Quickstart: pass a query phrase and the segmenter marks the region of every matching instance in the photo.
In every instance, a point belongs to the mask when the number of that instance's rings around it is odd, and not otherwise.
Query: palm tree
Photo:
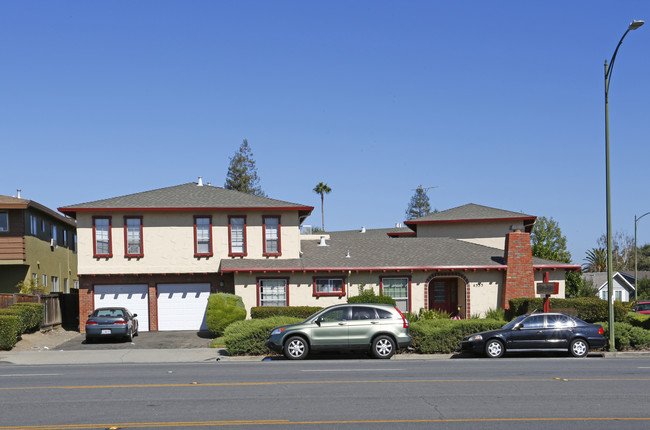
[[[584,271],[589,272],[603,272],[607,270],[607,257],[606,252],[604,248],[593,248],[585,253],[587,254],[585,259],[587,263],[583,265]]]
[[[322,230],[325,231],[324,220],[324,194],[327,194],[331,192],[331,188],[326,184],[322,182],[318,183],[320,184],[317,184],[313,191],[320,195],[321,199],[322,223]]]

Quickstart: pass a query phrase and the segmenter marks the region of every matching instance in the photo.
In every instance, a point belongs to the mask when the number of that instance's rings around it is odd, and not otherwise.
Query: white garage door
[[[149,331],[149,315],[148,292],[148,285],[99,285],[94,287],[94,304],[95,308],[106,307],[122,307],[127,308],[130,312],[138,315],[137,318],[139,326],[139,331]]]
[[[210,293],[210,284],[203,283],[201,284],[158,284],[158,329],[161,331],[184,330],[207,330],[206,317],[206,312],[208,300]]]

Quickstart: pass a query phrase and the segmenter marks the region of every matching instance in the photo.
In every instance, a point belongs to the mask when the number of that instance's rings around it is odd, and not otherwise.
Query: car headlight
[[[284,332],[285,327],[282,327],[274,329],[271,332],[271,336],[280,334],[283,330]]]
[[[477,334],[470,336],[468,339],[468,341],[479,341],[483,340],[482,335],[478,334]]]

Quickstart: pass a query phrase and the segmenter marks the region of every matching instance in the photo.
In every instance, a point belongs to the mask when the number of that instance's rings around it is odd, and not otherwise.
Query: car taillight
[[[119,320],[118,320],[113,323],[115,324],[127,324],[127,321]]]
[[[600,327],[598,332],[600,335],[604,335],[604,331],[603,327]]]
[[[401,317],[403,321],[403,328],[407,328],[409,327],[409,323],[408,321],[402,313],[396,306],[395,308],[397,312],[398,312]]]
[[[96,325],[99,324],[95,321],[88,321],[87,320],[86,325]]]

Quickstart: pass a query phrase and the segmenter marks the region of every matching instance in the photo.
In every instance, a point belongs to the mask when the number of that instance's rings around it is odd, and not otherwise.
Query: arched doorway
[[[456,272],[443,272],[434,274],[428,278],[427,294],[428,298],[427,303],[428,309],[433,310],[443,311],[453,316],[457,315],[466,318],[468,314],[467,304],[468,302],[465,296],[466,286],[470,283],[465,276]],[[460,307],[460,315],[459,312],[459,305]]]

